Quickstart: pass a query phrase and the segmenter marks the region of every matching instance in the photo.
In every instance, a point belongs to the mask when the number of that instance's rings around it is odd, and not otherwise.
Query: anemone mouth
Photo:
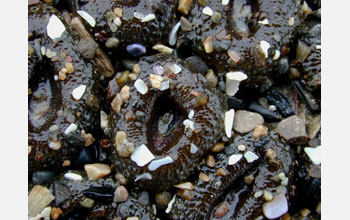
[[[49,123],[54,120],[59,102],[58,91],[58,87],[56,83],[53,78],[52,70],[48,61],[44,61],[41,63],[36,64],[33,71],[34,71],[29,80],[29,89],[33,92],[28,97],[28,114],[29,128],[36,129],[41,129],[48,126]]]
[[[168,150],[173,146],[175,146],[184,133],[184,126],[182,125],[185,118],[185,112],[181,106],[170,96],[169,91],[160,95],[156,100],[153,105],[150,118],[147,124],[147,133],[146,133],[148,145],[152,147],[155,153],[161,153]]]

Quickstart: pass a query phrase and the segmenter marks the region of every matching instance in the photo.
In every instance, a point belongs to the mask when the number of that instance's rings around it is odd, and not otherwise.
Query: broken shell
[[[55,198],[50,192],[47,188],[40,185],[36,185],[31,191],[28,197],[28,214],[30,217],[34,217],[38,214],[54,200]]]
[[[190,182],[186,182],[182,183],[179,184],[173,186],[176,187],[180,189],[194,190],[194,185]]]
[[[173,49],[166,46],[159,44],[157,44],[153,46],[152,49],[159,51],[161,53],[167,54],[171,54],[173,53]]]
[[[239,89],[239,83],[244,80],[247,79],[247,75],[242,72],[238,72],[240,71],[236,72],[228,72],[226,75],[226,94],[229,96],[234,96]]]

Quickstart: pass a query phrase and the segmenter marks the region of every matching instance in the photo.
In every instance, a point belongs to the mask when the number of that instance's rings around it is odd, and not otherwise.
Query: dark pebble
[[[79,53],[85,58],[87,59],[91,59],[93,58],[98,47],[98,44],[96,42],[84,39],[81,39],[78,44],[77,48]]]
[[[185,64],[188,69],[193,72],[198,72],[204,75],[206,74],[209,68],[206,64],[200,57],[196,56],[192,56],[185,59]]]
[[[105,203],[111,203],[113,200],[114,195],[114,191],[115,189],[111,187],[92,187],[82,192],[84,196],[85,196],[94,200],[97,201]]]
[[[80,135],[73,133],[71,133],[67,135],[66,140],[69,145],[73,147],[83,147],[85,143],[85,142]]]
[[[293,83],[292,84],[298,93],[302,98],[305,103],[312,113],[316,113],[320,112],[321,108],[320,107],[317,103],[315,99],[313,97],[302,85],[300,81],[296,80],[295,80],[291,82]]]
[[[262,115],[266,121],[271,122],[277,121],[281,120],[281,117],[255,102],[252,102],[248,107],[249,110],[256,112]]]
[[[234,146],[235,145],[230,145],[226,147],[225,147],[224,151],[227,155],[231,155],[235,153]]]
[[[149,205],[150,201],[149,193],[145,191],[144,191],[140,193],[138,197],[138,201],[140,205],[144,206],[144,207]]]
[[[219,80],[218,86],[219,84],[220,91],[225,92],[225,82],[221,80],[220,82]]]
[[[266,97],[269,103],[276,106],[276,107],[278,111],[283,117],[287,117],[293,115],[293,109],[286,97],[285,97],[280,93],[274,90],[272,90],[268,92]]]
[[[287,72],[289,68],[289,63],[287,58],[284,58],[280,59],[280,60],[278,64],[278,71],[280,75],[284,75],[283,74],[287,73]]]
[[[91,164],[97,162],[97,158],[98,154],[95,149],[94,146],[90,146],[88,147],[84,147],[80,152],[78,156],[75,160],[74,163],[75,166],[82,167],[86,164]]]
[[[269,136],[262,136],[258,138],[259,139],[254,140],[254,147],[262,147],[266,145],[268,142],[269,144],[270,138]]]
[[[122,203],[118,205],[117,213],[121,218],[125,218],[131,216],[135,215],[134,214],[133,208],[132,210],[131,208],[130,210],[129,205],[126,201],[125,203]]]
[[[127,52],[131,55],[135,57],[137,57],[141,55],[146,53],[146,47],[140,44],[136,43],[132,44],[131,44],[126,47]]]
[[[57,207],[63,205],[67,200],[71,199],[72,195],[68,187],[63,184],[59,182],[55,181],[53,185],[53,190],[55,198],[55,206]]]
[[[37,171],[33,173],[32,177],[32,181],[34,185],[40,184],[38,185],[44,184],[51,181],[55,175],[55,172],[49,171]]]
[[[227,98],[227,102],[229,109],[233,109],[237,110],[244,109],[245,107],[245,105],[243,101],[242,100],[232,96],[230,96]]]

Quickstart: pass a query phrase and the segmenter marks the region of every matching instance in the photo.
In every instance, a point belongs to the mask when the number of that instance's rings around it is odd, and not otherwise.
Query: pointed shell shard
[[[95,27],[96,23],[95,19],[89,14],[88,13],[84,11],[78,10],[77,13],[87,22],[88,22],[91,27]]]
[[[233,123],[234,121],[234,116],[235,112],[234,109],[230,109],[229,111],[225,112],[225,117],[224,121],[225,129],[225,133],[228,138],[231,138],[232,134]]]
[[[177,23],[176,24],[171,31],[169,37],[169,43],[172,47],[173,46],[176,44],[177,38],[177,31],[179,30],[181,23],[180,21]]]
[[[56,16],[57,15],[52,14],[49,20],[47,27],[47,35],[53,40],[54,40],[61,37],[61,36],[65,30],[65,27],[61,20]]]
[[[321,146],[319,146],[315,148],[309,147],[305,147],[304,150],[307,155],[310,159],[315,165],[320,165],[321,163]]]
[[[259,158],[258,155],[257,155],[254,153],[250,151],[248,151],[244,153],[244,156],[248,162],[249,163],[251,163]]]
[[[145,144],[141,144],[143,145],[138,146],[134,151],[131,156],[131,158],[139,167],[143,167],[144,166],[154,159],[155,159],[154,155],[151,153]]]
[[[242,154],[234,154],[230,156],[228,160],[228,164],[230,165],[233,165],[237,163],[243,156]]]
[[[161,159],[155,160],[154,160],[150,163],[148,167],[149,169],[149,170],[153,171],[157,169],[161,166],[172,163],[174,160],[169,156],[166,157]]]

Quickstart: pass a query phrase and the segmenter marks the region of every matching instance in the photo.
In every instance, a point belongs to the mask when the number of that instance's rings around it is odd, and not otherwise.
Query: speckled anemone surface
[[[93,0],[81,6],[79,9],[86,12],[96,20],[96,26],[92,27],[87,23],[86,27],[92,34],[99,34],[106,39],[108,38],[115,37],[120,40],[120,45],[117,49],[124,49],[128,44],[139,43],[149,47],[153,46],[156,43],[161,41],[165,42],[167,38],[167,34],[163,34],[169,32],[172,27],[175,20],[176,8],[176,0],[158,0],[154,1],[142,0],[128,0],[124,1],[104,0]],[[120,17],[121,25],[111,28],[106,17],[113,17],[117,16],[114,12],[116,8],[122,9],[122,17]],[[156,17],[150,21],[144,22],[134,16],[134,12],[140,13],[146,16],[153,13]],[[114,26],[114,22],[109,22]]]
[[[88,107],[86,103],[89,96],[92,95],[98,98],[98,90],[96,89],[98,81],[93,65],[80,57],[75,45],[71,30],[58,11],[54,8],[44,4],[30,7],[28,13],[28,33],[31,35],[28,40],[28,46],[38,51],[28,56],[28,87],[33,92],[28,97],[28,145],[31,149],[29,155],[29,171],[48,169],[56,170],[60,169],[64,160],[73,158],[78,152],[81,146],[69,146],[66,140],[65,130],[73,123],[77,125],[79,134],[82,129],[88,132],[92,131],[98,124],[98,113]],[[47,34],[47,26],[52,15],[56,15],[65,27],[65,30],[55,43]],[[74,72],[66,75],[66,80],[55,80],[54,76],[58,77],[59,73],[69,61],[74,65]],[[72,96],[73,90],[81,85],[85,85],[86,87],[84,94],[79,100],[74,100]],[[49,59],[41,53],[42,48],[53,51],[57,55]],[[49,145],[52,140],[61,144],[61,148],[57,150],[50,149]],[[57,126],[54,132],[50,132],[49,128],[55,125]],[[80,117],[76,116],[77,111],[81,113]],[[67,61],[68,56],[72,59]]]
[[[161,166],[153,172],[149,169],[148,164],[143,167],[138,166],[134,161],[129,158],[125,158],[118,156],[114,146],[111,151],[111,160],[116,169],[133,182],[145,188],[158,191],[168,189],[174,185],[182,182],[192,174],[210,147],[221,137],[223,130],[223,112],[225,108],[225,103],[220,95],[209,87],[204,76],[189,71],[181,60],[176,60],[170,56],[157,55],[141,58],[139,63],[141,71],[138,78],[143,80],[148,86],[149,90],[144,96],[136,90],[134,85],[130,85],[130,98],[129,103],[121,107],[121,113],[114,113],[110,116],[112,131],[112,141],[118,131],[123,131],[127,134],[127,139],[137,147],[143,144],[145,144],[155,157],[155,160],[169,156],[174,160],[172,163]],[[160,148],[155,146],[157,141],[153,137],[155,134],[151,124],[158,123],[157,114],[157,108],[163,108],[170,107],[166,105],[171,105],[170,111],[177,111],[181,121],[177,123],[179,128],[167,143]],[[149,76],[153,73],[152,67],[156,65],[160,65],[164,66],[175,63],[182,68],[181,72],[177,74],[171,73],[173,77],[169,79],[170,88],[163,91],[151,87]],[[194,122],[194,131],[186,131],[183,124],[183,120],[186,120],[191,110],[195,111],[191,121]],[[136,115],[138,111],[143,112],[144,117],[143,120],[134,119],[130,121],[126,121],[125,114],[131,111]],[[207,103],[199,106],[195,106],[198,96],[193,95],[193,91],[200,93],[207,97]],[[136,181],[137,177],[148,172],[153,179],[141,179]],[[198,148],[197,152],[191,153],[191,143]]]
[[[242,86],[247,86],[255,89],[265,83],[268,77],[272,78],[279,73],[279,65],[280,59],[284,57],[282,53],[282,47],[287,44],[300,24],[299,16],[297,13],[297,7],[293,0],[266,0],[254,1],[239,0],[231,2],[226,6],[221,4],[221,1],[209,1],[207,7],[220,14],[221,18],[217,23],[213,22],[212,16],[205,15],[202,11],[204,7],[199,5],[197,1],[193,1],[191,11],[187,17],[192,24],[192,31],[183,33],[181,37],[193,40],[195,51],[210,65],[215,66],[217,71],[226,73],[228,71],[242,71],[248,75],[248,79],[242,82]],[[261,56],[261,51],[257,52],[259,45],[261,41],[267,41],[270,45],[267,58]],[[208,36],[212,37],[214,51],[210,53],[206,53],[202,44]],[[279,50],[281,54],[279,59],[273,60],[276,50]],[[234,59],[229,58],[228,51],[233,54]]]

